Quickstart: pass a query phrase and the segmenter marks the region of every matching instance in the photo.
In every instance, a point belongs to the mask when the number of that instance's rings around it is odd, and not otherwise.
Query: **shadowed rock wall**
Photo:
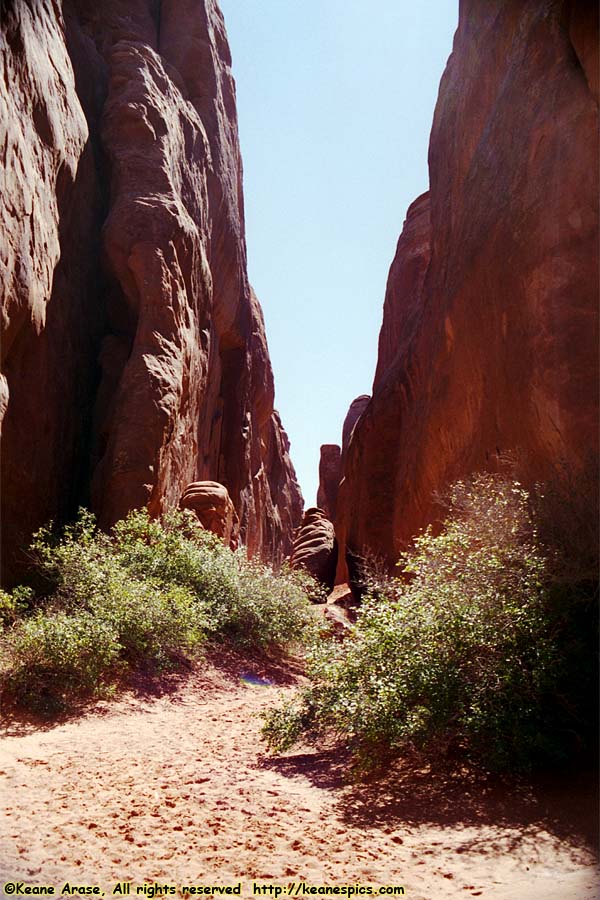
[[[411,205],[389,275],[373,396],[355,428],[345,460],[337,513],[338,538],[343,549],[361,554],[370,549],[393,565],[406,542],[435,516],[431,495],[449,482],[478,468],[494,469],[499,454],[518,450],[531,478],[543,478],[563,460],[576,472],[598,451],[598,5],[589,3],[462,0],[454,47],[441,83],[429,149],[430,191]]]
[[[4,76],[0,81],[0,204],[2,284],[2,483],[4,576],[10,579],[19,548],[33,530],[52,516],[62,520],[89,499],[105,527],[133,508],[146,505],[154,515],[177,503],[188,483],[212,479],[226,485],[240,519],[241,537],[252,552],[277,561],[290,552],[292,532],[301,518],[302,500],[289,457],[289,443],[273,407],[274,389],[261,309],[248,284],[234,82],[223,20],[215,0],[109,0],[101,5],[79,0],[9,0],[3,11],[0,51]]]

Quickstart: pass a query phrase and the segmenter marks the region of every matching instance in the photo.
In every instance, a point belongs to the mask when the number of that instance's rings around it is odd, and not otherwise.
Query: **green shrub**
[[[121,649],[121,657],[130,663],[165,667],[173,657],[197,644],[203,637],[208,625],[202,604],[196,602],[191,592],[176,584],[168,584],[128,569],[117,541],[102,533],[96,531],[93,516],[84,510],[74,525],[67,527],[59,541],[46,529],[42,529],[35,537],[31,550],[37,560],[38,567],[55,589],[46,604],[48,610],[58,609],[75,615],[84,610],[109,625],[116,635]],[[156,523],[156,532],[161,533],[161,524]]]
[[[282,647],[303,633],[313,620],[307,596],[316,590],[314,580],[305,574],[285,569],[276,575],[270,567],[246,558],[245,551],[232,552],[214,535],[200,528],[193,514],[187,511],[174,511],[165,516],[162,523],[151,520],[145,511],[138,511],[114,527],[115,553],[121,564],[138,577],[150,577],[162,585],[179,585],[189,590],[202,606],[209,623],[209,633],[215,639],[224,639],[244,647]]]
[[[400,751],[408,743],[436,752],[462,752],[495,768],[527,766],[539,758],[560,756],[565,748],[565,736],[574,724],[558,713],[561,677],[566,665],[562,635],[549,604],[545,558],[538,544],[527,492],[516,482],[483,475],[455,484],[449,495],[450,512],[440,535],[425,530],[401,561],[404,577],[378,583],[378,596],[365,599],[357,622],[346,641],[322,643],[312,651],[310,666],[311,685],[265,719],[264,737],[273,748],[287,749],[302,736],[316,738],[328,731],[349,739],[365,760]]]
[[[34,597],[28,588],[0,594],[0,619],[6,627],[2,643],[4,659],[0,680],[5,695],[28,705],[60,705],[70,693],[92,692],[115,673],[134,667],[161,669],[178,664],[184,656],[206,641],[226,641],[245,648],[283,648],[300,639],[313,619],[307,596],[309,578],[302,574],[284,572],[276,576],[270,568],[248,560],[242,552],[232,553],[216,536],[203,530],[190,512],[171,512],[162,521],[152,520],[146,511],[135,511],[115,526],[110,536],[97,531],[92,514],[82,510],[77,521],[57,537],[50,528],[41,529],[33,539],[30,555],[47,588],[44,596]],[[27,617],[27,608],[36,612]]]
[[[307,597],[314,597],[320,589],[311,576],[300,570],[284,569],[276,576],[269,567],[254,561],[242,560],[239,569],[238,591],[232,593],[225,607],[221,628],[224,634],[235,643],[248,648],[253,645],[264,648],[271,646],[283,647],[287,643],[302,642],[314,624],[314,608],[307,602]]]
[[[189,591],[177,586],[164,587],[160,588],[148,581],[131,579],[126,583],[120,579],[115,582],[109,582],[103,596],[96,596],[93,608],[94,615],[111,625],[118,636],[122,657],[133,665],[152,666],[158,668],[165,668],[180,655],[201,642],[205,636],[206,624],[201,605],[197,604]]]
[[[110,673],[118,659],[121,648],[115,630],[106,622],[83,610],[74,616],[61,611],[49,614],[39,613],[24,621],[8,635],[4,648],[11,663],[3,677],[3,686],[7,695],[19,703],[40,710],[62,708],[67,695],[93,692],[103,677]]]
[[[0,633],[7,627],[14,624],[26,611],[31,605],[34,598],[33,592],[29,587],[19,586],[8,592],[0,589]]]

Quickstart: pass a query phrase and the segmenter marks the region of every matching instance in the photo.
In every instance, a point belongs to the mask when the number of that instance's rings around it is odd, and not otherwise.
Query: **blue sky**
[[[341,442],[341,427],[350,402],[359,394],[371,392],[387,274],[408,205],[428,187],[427,156],[429,134],[441,76],[451,49],[458,16],[458,0],[432,0],[426,3],[385,0],[370,5],[361,0],[220,0],[232,50],[243,164],[249,275],[264,311],[276,388],[276,403],[292,443],[291,453],[307,506],[315,503],[320,444]]]

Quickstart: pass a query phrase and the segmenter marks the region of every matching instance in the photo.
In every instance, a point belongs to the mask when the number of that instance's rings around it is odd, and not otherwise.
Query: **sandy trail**
[[[279,883],[403,885],[407,896],[416,900],[480,896],[497,900],[593,900],[598,878],[592,851],[595,807],[581,779],[567,788],[501,789],[487,783],[447,777],[414,768],[398,769],[386,783],[352,784],[344,781],[344,766],[337,755],[307,749],[273,759],[265,755],[259,738],[260,712],[273,705],[288,687],[250,684],[242,669],[211,670],[172,679],[163,694],[130,693],[109,704],[101,704],[79,718],[45,729],[6,729],[0,762],[3,806],[1,881],[20,880],[30,885],[54,885],[58,896],[64,883],[99,885],[110,897],[117,882],[130,882],[132,896],[142,884],[243,884],[242,895],[251,897],[253,880]]]

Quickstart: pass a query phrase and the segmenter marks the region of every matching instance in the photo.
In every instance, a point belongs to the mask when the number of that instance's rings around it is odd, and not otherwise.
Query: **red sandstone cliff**
[[[320,451],[319,474],[319,483],[317,495],[317,507],[321,509],[331,522],[335,522],[338,490],[341,477],[341,447],[336,444],[326,444],[321,446]]]
[[[289,444],[273,406],[274,390],[261,309],[247,282],[241,163],[238,143],[234,86],[223,20],[215,0],[109,0],[101,5],[78,0],[10,0],[3,13],[0,49],[4,74],[0,82],[0,244],[2,327],[2,532],[5,575],[9,577],[19,545],[51,515],[61,520],[89,498],[103,525],[109,525],[132,508],[145,505],[155,514],[177,503],[189,482],[210,479],[225,484],[239,515],[242,539],[252,551],[277,561],[290,551],[292,531],[301,518],[302,501],[289,456]]]
[[[346,456],[337,512],[338,539],[344,549],[360,554],[370,549],[393,563],[406,542],[435,515],[431,495],[453,479],[480,468],[494,468],[498,452],[520,451],[531,477],[543,477],[562,460],[576,471],[590,455],[598,457],[598,28],[596,3],[461,0],[459,26],[440,88],[429,150],[430,191],[411,205],[389,275],[373,396],[357,425]]]

